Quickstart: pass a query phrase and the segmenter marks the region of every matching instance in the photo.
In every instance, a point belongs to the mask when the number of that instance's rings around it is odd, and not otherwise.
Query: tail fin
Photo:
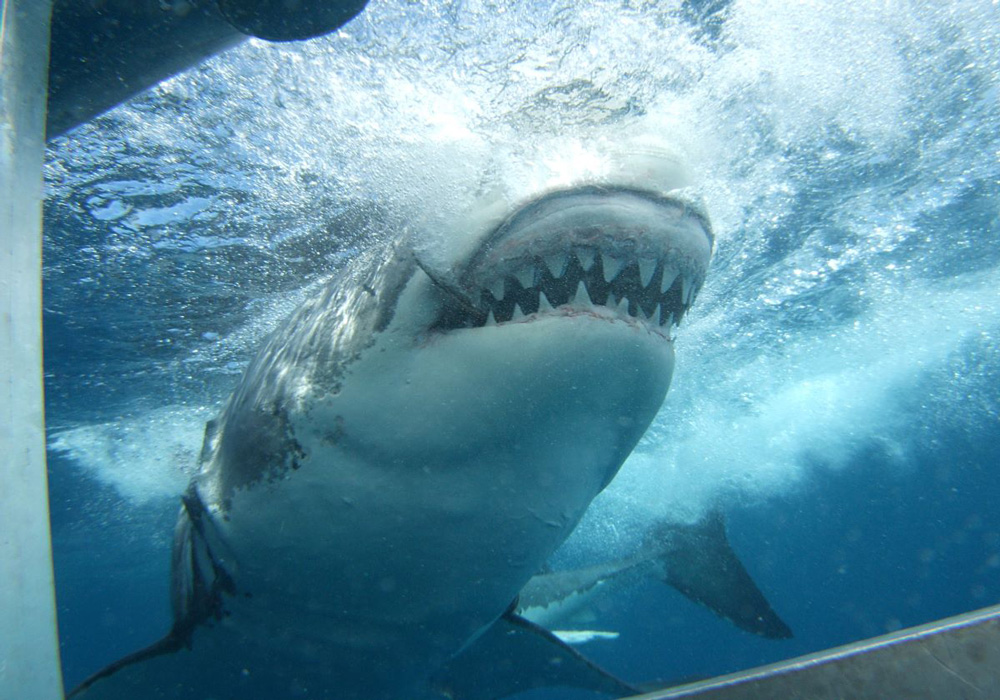
[[[654,528],[648,546],[656,549],[662,579],[690,599],[706,607],[743,630],[771,639],[785,639],[793,636],[791,629],[776,614],[731,547],[727,539],[723,514],[718,508],[708,512],[701,520],[692,524],[667,524]]]

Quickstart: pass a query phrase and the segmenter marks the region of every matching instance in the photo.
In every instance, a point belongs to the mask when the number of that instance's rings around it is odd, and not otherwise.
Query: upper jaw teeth
[[[561,307],[586,310],[601,307],[618,316],[635,319],[652,325],[669,327],[678,323],[693,300],[701,281],[692,274],[679,270],[676,262],[651,256],[614,255],[592,248],[580,247],[570,252],[523,259],[506,273],[490,277],[479,286],[482,290],[480,307],[488,324],[519,320],[532,314],[549,312]]]
[[[558,255],[550,255],[545,258],[546,266],[553,278],[558,278],[562,276],[566,269],[568,261],[568,256],[556,254]]]
[[[596,250],[589,248],[579,248],[574,250],[574,254],[581,266],[582,270],[589,271],[594,265],[596,254]]]
[[[524,267],[515,273],[516,278],[521,283],[522,288],[527,289],[534,286],[535,272],[534,267]]]
[[[657,266],[657,260],[650,258],[640,258],[638,262],[641,283],[642,287],[648,287]]]
[[[603,274],[605,281],[609,283],[618,276],[624,264],[624,260],[602,255],[603,265]]]
[[[660,289],[661,293],[665,293],[674,283],[679,273],[673,269],[665,266],[661,280]]]
[[[504,297],[504,290],[505,286],[502,278],[497,278],[491,282],[487,288],[496,300],[502,300]]]

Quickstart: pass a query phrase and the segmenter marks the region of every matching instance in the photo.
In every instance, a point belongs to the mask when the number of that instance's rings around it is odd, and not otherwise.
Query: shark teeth
[[[490,283],[487,287],[487,289],[492,295],[497,302],[503,300],[505,287],[503,279],[500,278]]]
[[[661,294],[666,293],[671,288],[679,273],[675,270],[668,268],[664,268],[663,275],[661,281],[660,288]]]
[[[526,267],[516,272],[515,275],[516,279],[520,282],[522,288],[527,289],[534,285],[535,271],[533,267]]]
[[[568,260],[565,255],[551,255],[545,257],[544,260],[545,264],[553,278],[561,278],[564,272],[565,272]]]
[[[585,306],[592,306],[593,304],[592,300],[586,286],[582,279],[578,285],[575,293],[569,305],[582,307]]]
[[[505,272],[485,281],[481,287],[481,317],[469,318],[454,310],[454,316],[441,322],[441,327],[464,327],[501,324],[536,314],[552,314],[562,307],[581,309],[605,307],[617,317],[634,320],[660,329],[660,333],[669,337],[671,326],[679,323],[699,290],[695,278],[679,271],[673,261],[649,256],[607,254],[590,247],[574,247],[570,253],[553,252],[540,254],[528,260],[521,258]]]
[[[619,315],[626,316],[628,315],[628,309],[629,303],[627,298],[623,296],[614,307],[616,311]]]
[[[654,259],[640,258],[638,263],[641,285],[644,287],[648,287],[655,271],[658,262]]]
[[[539,312],[549,312],[554,311],[554,308],[548,299],[544,291],[542,291],[539,296]]]
[[[619,259],[606,255],[602,254],[604,280],[609,283],[619,274],[624,265],[624,260]]]
[[[593,249],[585,248],[579,248],[574,250],[574,254],[578,260],[583,271],[589,271],[593,266],[595,261],[596,253]]]

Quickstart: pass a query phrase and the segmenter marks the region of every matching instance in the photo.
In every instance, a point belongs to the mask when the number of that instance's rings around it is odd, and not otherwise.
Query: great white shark
[[[162,640],[119,661],[86,680],[69,696],[77,700],[316,698],[339,700],[438,697],[472,700],[501,697],[537,686],[570,685],[622,697],[635,689],[597,668],[545,630],[515,614],[517,595],[574,528],[593,498],[611,481],[662,405],[674,371],[673,329],[687,313],[705,279],[714,242],[709,216],[666,178],[648,177],[650,158],[624,159],[603,175],[554,186],[505,206],[493,218],[470,216],[462,241],[432,260],[409,235],[372,247],[298,308],[266,341],[216,419],[207,425],[199,472],[182,499],[172,556],[173,627]]]

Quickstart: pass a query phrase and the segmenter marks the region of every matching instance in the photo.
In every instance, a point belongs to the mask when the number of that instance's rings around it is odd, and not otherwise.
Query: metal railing
[[[46,471],[42,363],[41,251],[42,173],[47,76],[50,2],[46,0],[2,0],[0,19],[0,277],[0,698],[50,700],[63,697],[58,649]]]

